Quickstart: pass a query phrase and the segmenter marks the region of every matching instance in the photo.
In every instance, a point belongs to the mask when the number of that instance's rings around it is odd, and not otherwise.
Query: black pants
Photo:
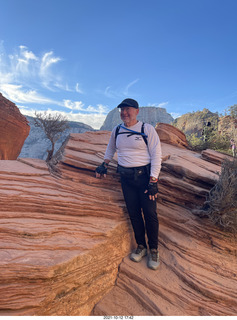
[[[144,192],[148,186],[149,180],[149,176],[145,173],[141,175],[134,177],[127,177],[121,174],[121,184],[125,201],[132,225],[134,232],[135,238],[138,245],[142,245],[147,247],[145,237],[145,232],[147,233],[148,243],[150,249],[158,249],[158,234],[159,224],[156,209],[156,201],[150,200],[148,194]]]

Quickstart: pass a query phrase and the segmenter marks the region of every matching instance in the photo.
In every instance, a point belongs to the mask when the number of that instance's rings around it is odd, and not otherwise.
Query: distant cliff
[[[205,108],[202,111],[192,112],[187,113],[176,119],[174,121],[172,124],[180,130],[184,132],[185,135],[189,135],[197,132],[197,136],[200,137],[202,136],[202,131],[205,124],[205,123],[210,122],[213,127],[217,127],[217,126],[219,119],[218,113],[214,113]]]
[[[50,149],[50,141],[46,136],[41,128],[35,127],[34,122],[34,118],[28,116],[26,117],[29,122],[30,128],[30,132],[22,148],[21,152],[19,156],[21,158],[36,158],[45,160],[47,156],[47,149]],[[55,145],[55,153],[59,149],[66,138],[70,133],[83,133],[87,131],[94,131],[94,129],[88,125],[84,124],[80,122],[73,122],[69,121],[70,128],[65,131]]]
[[[195,150],[202,150],[207,148],[221,151],[227,153],[231,154],[230,147],[230,140],[231,138],[237,141],[237,118],[231,115],[219,116],[217,112],[214,113],[205,108],[201,111],[185,113],[171,124],[180,130],[185,134],[190,146]]]
[[[137,118],[139,120],[144,122],[149,123],[155,127],[155,125],[159,122],[166,123],[170,123],[174,121],[173,117],[168,113],[167,112],[165,108],[153,107],[140,107],[139,110],[139,114]],[[119,112],[118,108],[115,108],[109,112],[100,130],[105,130],[112,131],[113,128],[117,125],[121,123],[120,113]]]

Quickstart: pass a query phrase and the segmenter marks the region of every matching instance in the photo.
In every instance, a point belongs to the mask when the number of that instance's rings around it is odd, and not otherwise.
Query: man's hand
[[[147,188],[144,193],[148,193],[149,197],[149,199],[155,201],[158,196],[158,188],[157,181],[155,182],[150,181]]]
[[[95,171],[96,173],[96,178],[101,178],[102,174],[105,178],[107,174],[107,172],[108,164],[104,162],[99,166],[97,167]]]

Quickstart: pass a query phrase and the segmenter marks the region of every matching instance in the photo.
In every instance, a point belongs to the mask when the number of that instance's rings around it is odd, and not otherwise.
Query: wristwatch
[[[150,178],[150,182],[155,183],[159,180],[158,179],[154,177],[151,176]]]

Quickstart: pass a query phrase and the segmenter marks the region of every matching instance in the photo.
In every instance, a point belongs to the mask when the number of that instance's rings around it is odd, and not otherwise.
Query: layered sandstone
[[[157,123],[155,128],[159,136],[161,141],[166,143],[169,144],[175,145],[184,148],[188,148],[188,143],[185,134],[180,130],[169,124],[163,123]]]
[[[146,268],[146,258],[139,265],[129,260],[128,254],[134,242],[123,199],[116,170],[116,158],[111,164],[106,179],[95,179],[94,170],[102,160],[111,133],[104,131],[79,134],[71,134],[57,154],[49,170],[44,161],[33,159],[20,159],[16,161],[0,161],[0,203],[1,207],[0,258],[0,288],[5,293],[0,295],[0,315],[184,315],[236,315],[237,311],[236,243],[232,237],[211,225],[209,221],[196,216],[191,212],[202,205],[210,189],[217,181],[221,166],[203,159],[201,155],[192,151],[162,142],[163,162],[160,178],[158,207],[160,224],[160,256],[161,264],[157,272]]]
[[[217,159],[224,158],[217,152],[206,151],[204,160],[199,154],[163,143],[162,148],[164,159],[159,184],[158,214],[160,223],[159,242],[160,264],[158,271],[148,270],[146,257],[139,263],[132,262],[127,255],[120,266],[116,286],[94,307],[93,315],[126,315],[149,316],[155,315],[178,316],[200,316],[205,315],[232,316],[237,315],[237,260],[236,239],[231,234],[225,233],[211,224],[207,219],[202,219],[193,215],[193,211],[202,206],[210,189],[217,182],[220,166],[206,161],[209,153],[212,161],[215,153]]]
[[[225,159],[232,159],[232,156],[230,156],[226,154],[220,153],[210,149],[205,149],[207,150],[203,150],[201,153],[203,159],[213,163],[221,166]]]
[[[0,160],[13,160],[17,159],[17,158],[20,153],[25,140],[29,134],[30,128],[26,119],[20,112],[16,105],[7,99],[3,97],[0,92]]]
[[[29,159],[21,159],[17,161],[0,161],[0,196],[1,212],[0,221],[1,225],[0,242],[0,289],[5,293],[0,295],[0,315],[88,315],[94,306],[107,291],[111,289],[117,276],[118,266],[130,249],[129,225],[124,212],[124,207],[120,191],[115,181],[106,184],[95,179],[93,172],[81,172],[71,169],[65,169],[64,177],[60,178],[52,176],[43,160]]]

